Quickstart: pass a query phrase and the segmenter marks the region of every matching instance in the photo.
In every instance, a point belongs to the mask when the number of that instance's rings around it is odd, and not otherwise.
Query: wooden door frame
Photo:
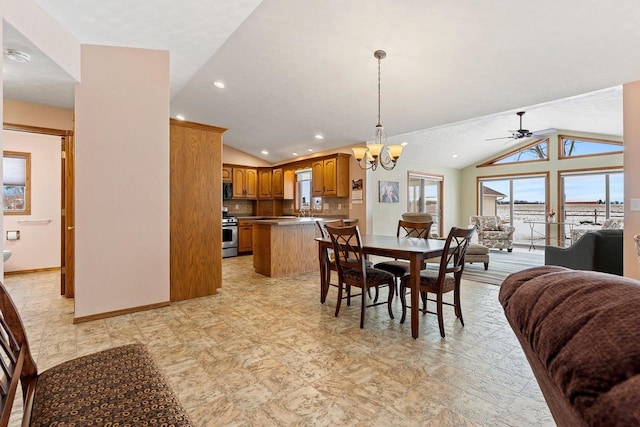
[[[54,136],[59,136],[61,139],[61,206],[61,282],[60,284],[61,294],[69,298],[74,297],[75,290],[74,281],[74,240],[75,235],[74,228],[75,223],[74,206],[74,192],[73,188],[74,170],[74,148],[73,132],[68,130],[55,129],[10,123],[3,123],[3,130],[8,130]]]

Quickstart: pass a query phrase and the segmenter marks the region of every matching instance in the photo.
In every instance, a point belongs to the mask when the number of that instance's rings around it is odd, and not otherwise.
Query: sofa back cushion
[[[501,288],[499,298],[505,310],[505,314],[533,367],[534,371],[556,420],[563,419],[563,405],[581,416],[587,426],[640,425],[640,326],[640,282],[630,279],[598,272],[575,271],[555,266],[546,266],[514,273],[505,280]],[[564,402],[549,401],[556,387]]]

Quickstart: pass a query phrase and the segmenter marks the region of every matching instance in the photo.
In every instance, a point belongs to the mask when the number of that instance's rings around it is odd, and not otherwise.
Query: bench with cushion
[[[510,275],[502,284],[499,295],[506,317],[519,341],[546,400],[555,421],[559,426],[640,426],[640,289],[640,281],[605,273],[572,270],[559,266],[544,266],[529,269]]]
[[[3,374],[0,378],[1,408],[0,427],[8,426],[16,391],[20,382],[23,399],[23,425],[35,426],[68,425],[72,426],[97,425],[135,425],[192,426],[190,419],[143,344],[132,344],[118,347],[70,360],[39,373],[30,352],[28,342],[22,322],[15,306],[2,283],[0,283],[0,338]]]

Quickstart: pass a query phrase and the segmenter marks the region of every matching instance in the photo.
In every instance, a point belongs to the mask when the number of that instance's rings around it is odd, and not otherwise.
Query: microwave
[[[233,196],[233,190],[232,183],[230,182],[223,182],[222,185],[222,199],[225,200],[231,200]]]

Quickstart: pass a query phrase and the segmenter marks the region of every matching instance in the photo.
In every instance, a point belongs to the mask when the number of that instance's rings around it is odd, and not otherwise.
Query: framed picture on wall
[[[391,181],[379,181],[379,202],[384,203],[399,203],[399,182]]]

